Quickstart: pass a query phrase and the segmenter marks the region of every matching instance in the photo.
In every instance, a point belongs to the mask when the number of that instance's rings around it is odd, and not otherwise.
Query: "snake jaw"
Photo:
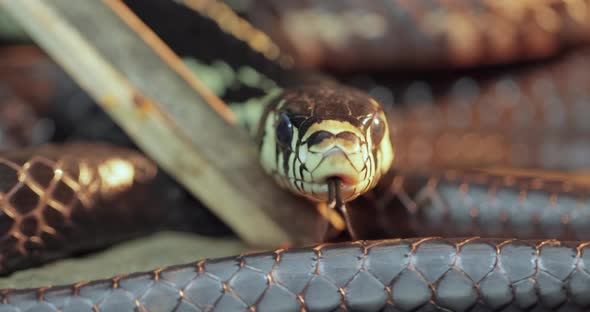
[[[305,192],[297,192],[301,195],[314,202],[321,202],[325,203],[329,198],[329,185],[328,180],[324,182],[313,183],[315,182],[296,182],[299,186],[306,190]],[[340,190],[343,201],[347,202],[353,200],[361,194],[357,191],[363,188],[364,183],[361,182],[360,184],[349,184],[341,183]]]

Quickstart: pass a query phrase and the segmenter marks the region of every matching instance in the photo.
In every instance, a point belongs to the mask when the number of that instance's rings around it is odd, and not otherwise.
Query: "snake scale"
[[[424,237],[333,243],[207,260],[98,281],[20,290],[2,289],[0,311],[438,311],[587,311],[590,306],[589,185],[584,172],[588,162],[590,52],[584,45],[590,36],[590,2],[585,0],[504,1],[468,0],[387,0],[362,2],[286,2],[258,1],[247,15],[266,31],[304,67],[321,65],[340,72],[336,75],[345,83],[364,90],[384,106],[395,154],[394,165],[375,188],[349,203],[352,223],[361,238]],[[2,207],[0,218],[0,264],[3,274],[60,257],[81,249],[101,246],[178,222],[163,217],[174,200],[161,195],[160,173],[153,163],[137,152],[100,143],[67,144],[3,152],[0,160]],[[296,74],[268,60],[277,54],[272,49],[255,52],[211,21],[182,6],[157,1],[127,2],[179,55],[197,57],[209,62],[226,57],[230,66],[236,65],[230,55],[243,54],[252,66],[280,84]],[[203,31],[219,34],[219,46],[196,46],[174,39]],[[29,143],[32,133],[5,122],[3,131]],[[328,13],[322,20],[309,19],[315,4]],[[401,70],[394,74],[382,70],[386,66],[420,68],[418,72]],[[155,19],[169,14],[179,23],[154,23]],[[356,74],[362,68],[382,69],[373,75]],[[185,1],[194,8],[212,1]],[[332,27],[342,32],[323,32],[321,25]],[[226,94],[225,100],[233,101],[234,94]],[[345,23],[333,19],[343,15]]]

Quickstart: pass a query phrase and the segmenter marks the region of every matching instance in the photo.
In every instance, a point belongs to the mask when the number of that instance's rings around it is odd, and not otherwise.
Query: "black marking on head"
[[[293,175],[294,182],[293,183],[298,190],[301,191],[303,190],[303,183],[301,182],[297,182],[298,179],[296,174],[297,170],[298,166],[300,169],[303,165],[303,164],[298,165],[297,166],[298,162],[299,145],[296,145],[296,150],[293,159],[291,167],[291,171]],[[302,181],[302,176],[301,179]]]
[[[284,173],[287,178],[288,176],[290,167],[289,159],[292,152],[290,148],[288,149],[282,149],[283,161],[283,175]]]
[[[312,133],[308,138],[305,143],[309,146],[307,147],[310,148],[315,145],[322,143],[324,140],[335,137],[333,136],[335,135],[327,131],[322,130]]]
[[[279,170],[278,166],[279,162],[279,158],[282,152],[282,151],[278,144],[275,144],[275,165],[277,171]]]
[[[305,164],[303,163],[302,162],[299,168],[299,170],[300,177],[303,181],[303,177],[304,171],[308,171],[308,170]]]
[[[292,113],[289,117],[294,127],[298,128],[299,129],[303,123],[307,120],[307,117],[299,115],[292,115]]]
[[[304,134],[301,130],[301,128],[300,130],[301,124],[299,124],[298,131],[298,135],[297,142],[295,146],[295,154],[293,159],[293,163],[292,167],[293,177],[296,177],[297,168],[296,167],[298,161],[300,163],[299,168],[300,175],[300,179],[299,183],[295,182],[294,183],[299,191],[304,192],[303,173],[304,168],[306,169],[305,165],[300,161],[299,157],[300,149],[302,142],[302,138]],[[302,120],[301,118],[298,120]]]

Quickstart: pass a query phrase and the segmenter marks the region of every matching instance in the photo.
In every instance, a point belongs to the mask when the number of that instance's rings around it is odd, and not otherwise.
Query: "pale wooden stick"
[[[229,125],[233,120],[231,114],[221,101],[209,92],[171,50],[119,0],[0,0],[0,5],[19,21],[28,33],[88,91],[143,150],[174,176],[247,242],[262,247],[274,246],[283,243],[307,243],[313,240],[313,230],[320,218],[310,205],[279,189],[258,165],[257,152],[245,133]]]

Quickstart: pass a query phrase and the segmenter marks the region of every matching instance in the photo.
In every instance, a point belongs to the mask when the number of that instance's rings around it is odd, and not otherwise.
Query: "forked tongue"
[[[328,200],[327,205],[329,208],[328,213],[333,213],[331,212],[336,211],[341,214],[345,221],[347,230],[352,240],[358,240],[357,236],[352,226],[346,206],[342,199],[341,191],[342,187],[342,180],[339,178],[331,178],[327,180],[328,186]]]

